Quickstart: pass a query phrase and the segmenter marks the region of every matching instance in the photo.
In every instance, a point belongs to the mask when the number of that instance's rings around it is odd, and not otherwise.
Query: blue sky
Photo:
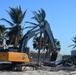
[[[46,14],[46,21],[47,19],[50,24],[50,26],[52,30],[54,37],[58,39],[61,43],[61,49],[60,53],[63,54],[70,54],[70,53],[72,49],[73,48],[68,48],[69,45],[73,43],[71,40],[72,37],[76,35],[76,0],[0,0],[0,18],[4,18],[2,17],[6,18],[11,21],[11,20],[7,12],[5,11],[10,9],[8,8],[11,7],[16,7],[20,5],[21,5],[23,11],[25,11],[27,8],[27,12],[24,20],[23,23],[26,21],[33,21],[33,22],[35,21],[31,20],[31,17],[34,15],[30,12],[35,10],[36,11],[41,9],[39,8],[43,8],[45,10]],[[9,26],[8,24],[2,21],[0,21],[0,24],[5,24],[3,25]],[[29,45],[32,50],[31,44],[33,43],[30,41]],[[25,31],[24,33],[26,33]]]

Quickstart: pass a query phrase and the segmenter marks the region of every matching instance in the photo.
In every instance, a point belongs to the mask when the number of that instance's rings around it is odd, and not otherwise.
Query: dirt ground
[[[32,71],[28,70],[23,72],[11,71],[0,71],[0,75],[76,75],[76,71],[62,71],[64,70],[56,71],[49,71],[37,70],[30,70]]]
[[[72,71],[68,72],[64,71],[60,70],[62,71],[53,72],[55,71],[51,72],[53,71],[46,71],[38,70],[34,70],[32,71],[28,71],[22,72],[18,72],[6,71],[0,71],[0,75],[76,75],[76,71]]]

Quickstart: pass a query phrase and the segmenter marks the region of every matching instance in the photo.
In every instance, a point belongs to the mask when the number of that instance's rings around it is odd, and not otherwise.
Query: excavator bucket
[[[57,65],[61,63],[62,62],[58,61],[62,59],[62,55],[58,52],[54,51],[56,52],[52,52],[51,57],[49,61],[44,61],[43,64],[45,66],[52,66],[52,67]]]

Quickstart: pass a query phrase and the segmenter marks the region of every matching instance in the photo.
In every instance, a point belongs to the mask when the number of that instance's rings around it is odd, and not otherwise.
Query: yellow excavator
[[[54,38],[49,24],[46,20],[45,23],[42,23],[38,25],[34,28],[33,29],[28,31],[23,37],[21,40],[20,44],[18,49],[13,49],[15,48],[11,49],[13,48],[4,49],[0,49],[0,62],[1,60],[0,65],[0,69],[3,69],[7,67],[10,69],[13,68],[11,69],[18,70],[25,70],[26,66],[25,64],[30,62],[28,54],[29,54],[29,48],[27,47],[27,43],[29,40],[30,39],[34,36],[40,33],[45,32],[47,33],[47,35],[49,38],[51,44],[51,48],[55,48]],[[34,29],[38,26],[42,26],[40,27],[38,28],[40,29]]]

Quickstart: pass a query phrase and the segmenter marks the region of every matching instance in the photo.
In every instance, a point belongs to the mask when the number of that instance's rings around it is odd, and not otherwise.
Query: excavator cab
[[[29,47],[26,47],[24,51],[24,54],[25,52],[28,56],[29,54]]]

